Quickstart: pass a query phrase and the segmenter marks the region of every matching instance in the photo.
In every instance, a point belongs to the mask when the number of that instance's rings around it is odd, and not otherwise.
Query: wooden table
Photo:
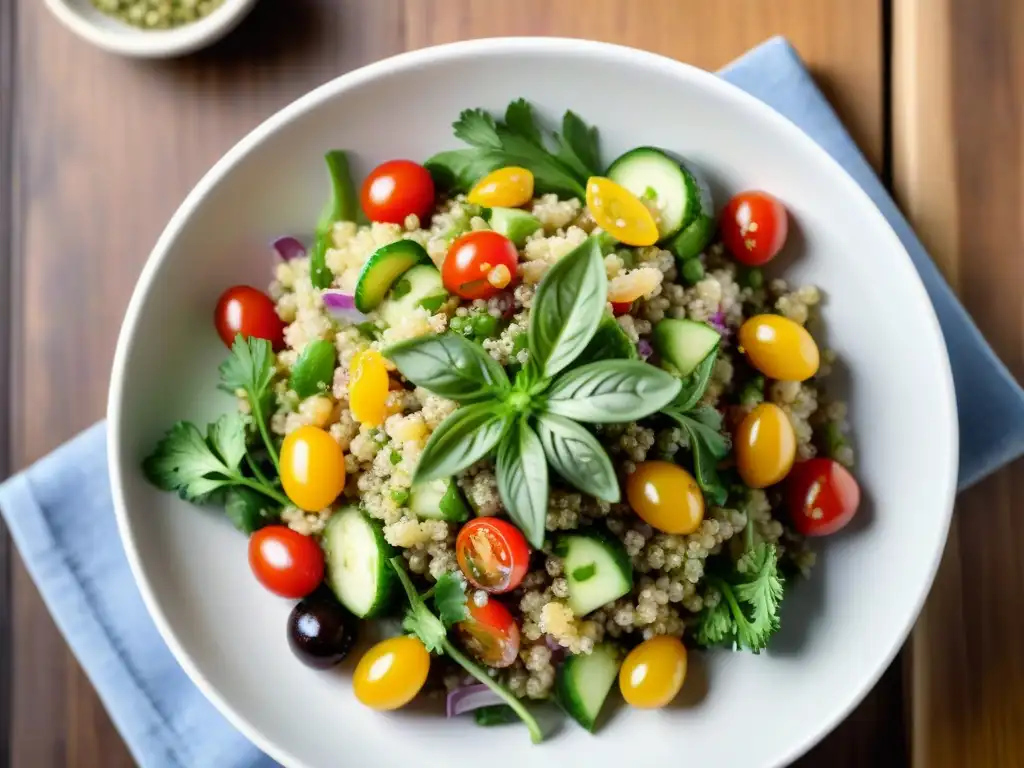
[[[115,336],[138,271],[165,222],[198,177],[247,130],[311,87],[354,67],[402,50],[456,39],[507,34],[569,35],[631,44],[714,69],[771,35],[785,34],[801,53],[865,152],[894,191],[984,332],[1017,376],[1024,375],[1021,291],[1024,279],[1024,3],[1018,0],[565,0],[263,0],[241,29],[213,49],[180,62],[147,63],[118,59],[92,48],[60,27],[39,0],[0,0],[0,463],[0,475],[23,467],[102,416]],[[798,764],[802,765],[1012,768],[1024,765],[1024,656],[1021,652],[1024,583],[1024,465],[1017,463],[963,495],[938,583],[908,647],[851,717]],[[0,541],[0,763],[21,767],[132,765],[130,758],[5,536]]]

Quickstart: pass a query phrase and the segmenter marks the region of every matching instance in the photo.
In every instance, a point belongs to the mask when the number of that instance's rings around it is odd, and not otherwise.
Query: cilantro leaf
[[[777,568],[777,551],[775,545],[762,542],[748,553],[746,563],[748,580],[733,585],[736,599],[749,605],[751,622],[760,632],[770,635],[779,629],[780,623],[778,613],[784,590],[784,581]]]
[[[456,137],[475,147],[500,149],[502,145],[497,133],[495,120],[487,111],[478,108],[464,110],[453,125],[454,133]]]
[[[409,601],[409,607],[403,619],[402,626],[406,631],[415,636],[421,641],[428,651],[435,653],[443,653],[446,636],[446,629],[444,625],[429,609],[420,597],[401,563],[401,559],[397,557],[389,560],[396,573]]]
[[[712,608],[704,608],[700,615],[695,637],[696,641],[700,646],[709,647],[720,645],[735,638],[736,625],[727,602],[723,598]]]
[[[231,469],[215,454],[197,427],[189,422],[180,421],[175,424],[157,445],[153,453],[143,461],[143,470],[148,480],[164,491],[177,491],[185,500],[196,501],[230,482]]]
[[[543,141],[540,133],[535,123],[531,105],[522,97],[508,104],[505,115],[505,122],[509,130],[524,137],[539,147],[543,147]]]
[[[453,573],[444,573],[436,582],[433,595],[434,604],[440,618],[445,627],[450,627],[466,618],[468,614],[466,593],[462,583]]]

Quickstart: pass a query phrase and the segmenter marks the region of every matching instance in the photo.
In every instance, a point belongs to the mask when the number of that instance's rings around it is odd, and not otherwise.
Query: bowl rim
[[[511,53],[547,53],[608,58],[641,67],[656,68],[701,87],[715,89],[743,103],[793,141],[806,145],[854,199],[860,200],[863,213],[890,241],[899,278],[923,310],[934,333],[929,340],[939,345],[939,379],[934,382],[947,409],[938,423],[947,429],[945,465],[934,476],[945,478],[943,509],[937,510],[942,542],[932,554],[927,576],[913,602],[914,608],[892,640],[892,644],[850,700],[827,711],[812,732],[764,765],[772,767],[787,765],[809,751],[838,726],[865,698],[903,646],[932,588],[948,536],[956,494],[959,448],[959,429],[951,366],[945,341],[936,313],[919,275],[895,230],[863,189],[835,159],[781,113],[716,74],[666,56],[623,45],[578,38],[519,36],[463,40],[404,52],[360,67],[323,83],[274,113],[243,137],[208,170],[173,214],[147,259],[132,293],[115,349],[107,409],[108,465],[118,531],[134,578],[159,632],[188,676],[234,727],[274,760],[286,766],[303,766],[302,762],[283,747],[266,738],[240,714],[203,675],[179,641],[156,600],[144,571],[128,520],[122,469],[117,461],[121,453],[121,407],[125,386],[125,368],[142,308],[158,270],[176,236],[221,177],[266,138],[282,126],[338,94],[385,76],[439,60],[456,60],[485,55],[507,55]]]
[[[256,0],[226,0],[205,17],[181,26],[165,30],[149,30],[137,29],[127,25],[125,31],[111,31],[91,21],[67,0],[44,0],[47,6],[56,18],[75,34],[96,46],[109,52],[136,58],[166,58],[188,54],[215,42],[236,27],[255,5]]]

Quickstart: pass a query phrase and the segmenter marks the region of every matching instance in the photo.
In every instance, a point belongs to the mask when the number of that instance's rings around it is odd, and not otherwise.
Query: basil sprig
[[[499,494],[509,514],[535,548],[543,545],[549,494],[548,464],[567,482],[582,491],[609,502],[618,502],[622,496],[611,459],[591,432],[579,423],[613,423],[633,421],[658,412],[678,397],[683,385],[679,379],[642,361],[618,359],[593,362],[567,371],[590,343],[603,319],[607,300],[607,281],[599,240],[593,236],[557,262],[545,275],[534,297],[528,337],[529,362],[511,383],[504,369],[472,343],[452,333],[419,337],[384,350],[405,378],[435,394],[457,401],[461,406],[435,430],[420,456],[413,483],[454,475],[495,451]]]

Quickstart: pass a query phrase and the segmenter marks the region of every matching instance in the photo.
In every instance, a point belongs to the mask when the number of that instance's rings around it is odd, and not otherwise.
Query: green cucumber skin
[[[575,655],[566,659],[558,671],[555,684],[555,698],[560,707],[590,733],[595,733],[597,723],[609,695],[616,682],[622,655],[610,644],[600,644],[588,655]],[[610,671],[606,669],[592,669],[596,664],[605,664],[615,667],[614,674],[610,675],[601,700],[594,711],[583,701],[582,694],[576,683],[580,677],[587,677],[592,683],[594,671],[600,673]]]
[[[414,266],[421,263],[433,264],[422,246],[411,240],[403,239],[381,247],[370,256],[364,264],[357,280],[354,298],[357,310],[365,313],[376,309],[392,286],[402,275]]]
[[[661,360],[662,367],[679,376],[686,376],[693,372],[710,352],[721,340],[720,334],[707,324],[685,319],[666,318],[657,322],[652,330],[651,341]],[[697,349],[698,353],[694,354],[692,349]]]
[[[554,542],[554,553],[563,559],[569,583],[569,594],[568,603],[578,617],[585,616],[602,605],[609,603],[628,593],[632,586],[634,574],[631,559],[619,539],[600,527],[594,526],[589,528],[562,534]],[[574,592],[574,587],[581,587],[584,593],[594,593],[592,581],[598,580],[603,584],[610,582],[611,575],[601,566],[584,581],[576,582],[571,575],[575,568],[569,562],[573,540],[588,539],[611,561],[607,566],[616,570],[617,574],[614,593],[609,592],[607,598],[601,603],[580,608],[581,601],[588,605],[579,591]],[[603,588],[599,587],[598,592],[605,592]]]
[[[331,527],[339,522],[342,514],[353,513],[361,515],[373,532],[375,544],[378,550],[376,581],[377,586],[373,605],[367,613],[361,615],[355,614],[359,619],[371,619],[390,614],[398,603],[398,598],[401,592],[401,585],[396,574],[389,564],[389,560],[399,554],[398,550],[390,545],[384,536],[382,527],[361,510],[346,507],[336,512],[328,522],[321,537],[321,546],[325,553],[326,575],[325,580],[330,589],[346,608],[351,609],[341,598],[334,586],[333,577],[330,571],[330,564],[332,560],[332,544]]]

